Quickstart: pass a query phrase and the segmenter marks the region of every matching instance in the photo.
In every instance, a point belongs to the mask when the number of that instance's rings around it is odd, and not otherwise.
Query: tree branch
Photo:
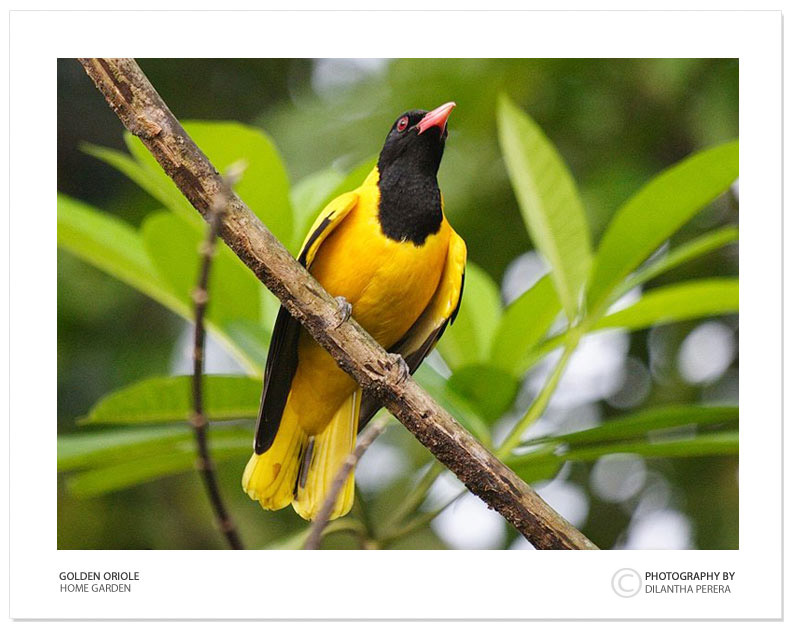
[[[208,280],[218,231],[222,221],[224,211],[232,193],[232,176],[230,175],[216,195],[212,203],[206,237],[201,247],[201,263],[198,281],[193,296],[195,320],[193,354],[193,366],[192,389],[194,410],[191,422],[194,429],[198,453],[197,466],[201,474],[219,528],[231,548],[237,550],[245,549],[233,521],[225,505],[215,476],[214,467],[208,445],[208,423],[204,412],[203,397],[203,376],[205,337],[204,317],[208,303]]]
[[[475,494],[496,510],[537,548],[595,549],[594,544],[553,510],[522,480],[469,434],[411,378],[402,381],[397,362],[352,319],[339,326],[336,303],[313,277],[299,264],[237,196],[233,195],[225,212],[219,234],[228,245],[306,329],[360,385],[367,393],[376,397],[398,420]],[[133,59],[80,59],[88,74],[127,129],[139,137],[189,201],[205,218],[209,217],[212,200],[222,186],[222,179],[206,157],[185,132]]]

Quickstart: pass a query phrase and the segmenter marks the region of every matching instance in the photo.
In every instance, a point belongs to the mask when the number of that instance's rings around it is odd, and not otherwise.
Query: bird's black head
[[[413,110],[400,115],[390,129],[378,161],[380,199],[378,216],[383,234],[392,240],[409,241],[420,246],[429,235],[439,231],[443,217],[440,192],[436,177],[443,153],[447,133],[446,122],[456,103],[449,102],[431,111]]]
[[[390,129],[379,157],[378,166],[381,178],[389,171],[396,170],[401,172],[434,177],[437,173],[443,153],[447,133],[446,122],[456,103],[449,102],[431,111],[421,110],[411,110],[399,116]]]

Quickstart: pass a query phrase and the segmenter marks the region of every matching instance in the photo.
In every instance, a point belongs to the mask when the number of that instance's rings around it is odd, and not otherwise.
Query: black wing
[[[273,330],[265,371],[264,383],[255,435],[254,447],[255,453],[260,454],[269,449],[275,438],[297,366],[298,358],[298,341],[301,326],[282,305],[279,310]]]
[[[260,454],[269,449],[273,442],[277,433],[298,363],[298,343],[301,327],[298,321],[282,306],[279,310],[274,326],[266,362],[263,388],[258,419],[255,431],[254,447],[255,453]],[[312,227],[297,259],[304,267],[309,268],[321,243],[343,219],[355,205],[359,196],[353,192],[343,194],[331,202],[320,214]]]

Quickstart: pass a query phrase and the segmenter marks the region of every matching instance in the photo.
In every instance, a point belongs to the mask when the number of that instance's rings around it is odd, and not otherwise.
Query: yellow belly
[[[362,198],[360,202],[324,242],[309,270],[332,296],[345,296],[352,306],[352,316],[386,349],[399,341],[427,306],[438,285],[445,261],[451,228],[444,219],[438,233],[427,238],[422,246],[390,240],[382,234],[376,215],[376,200]],[[300,425],[311,435],[321,431],[344,400],[353,392],[357,385],[307,333],[301,332],[298,352],[299,360],[288,403],[298,415]]]

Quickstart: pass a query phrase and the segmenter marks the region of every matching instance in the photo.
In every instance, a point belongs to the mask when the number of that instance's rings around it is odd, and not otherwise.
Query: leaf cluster
[[[736,453],[738,446],[736,407],[668,406],[639,410],[591,429],[522,441],[524,431],[543,411],[558,381],[550,379],[529,410],[500,445],[495,443],[494,427],[516,408],[521,383],[532,366],[562,348],[557,365],[559,375],[583,338],[599,329],[618,328],[633,331],[661,324],[738,312],[738,279],[719,277],[667,284],[645,291],[629,306],[618,307],[620,298],[675,268],[738,239],[737,226],[722,227],[674,248],[666,246],[674,234],[734,182],[738,175],[738,143],[730,142],[697,152],[651,179],[616,210],[598,245],[594,246],[578,187],[561,155],[537,124],[505,96],[496,111],[501,151],[525,229],[550,271],[506,306],[495,281],[473,261],[468,264],[463,302],[457,320],[438,344],[438,356],[419,369],[415,378],[465,427],[530,482],[552,478],[566,461],[592,461],[606,454],[631,453],[645,457],[682,457]],[[122,172],[159,202],[163,208],[149,214],[138,229],[73,198],[58,196],[58,246],[146,295],[189,322],[191,316],[190,295],[195,279],[203,227],[198,216],[136,138],[126,135],[128,153],[90,145],[84,150]],[[99,399],[82,420],[83,430],[58,437],[58,470],[68,473],[68,487],[77,496],[95,496],[190,470],[196,454],[187,422],[191,413],[188,377],[168,376],[139,381]],[[258,409],[261,375],[278,302],[224,244],[219,246],[209,286],[208,330],[243,367],[247,374],[206,376],[206,412],[212,423],[210,443],[214,458],[242,461],[249,455],[252,423]],[[260,130],[230,122],[188,122],[185,128],[220,171],[241,159],[249,165],[236,190],[274,234],[295,254],[310,223],[331,198],[358,185],[373,165],[371,158],[345,174],[331,167],[290,184],[285,165],[272,141]]]

